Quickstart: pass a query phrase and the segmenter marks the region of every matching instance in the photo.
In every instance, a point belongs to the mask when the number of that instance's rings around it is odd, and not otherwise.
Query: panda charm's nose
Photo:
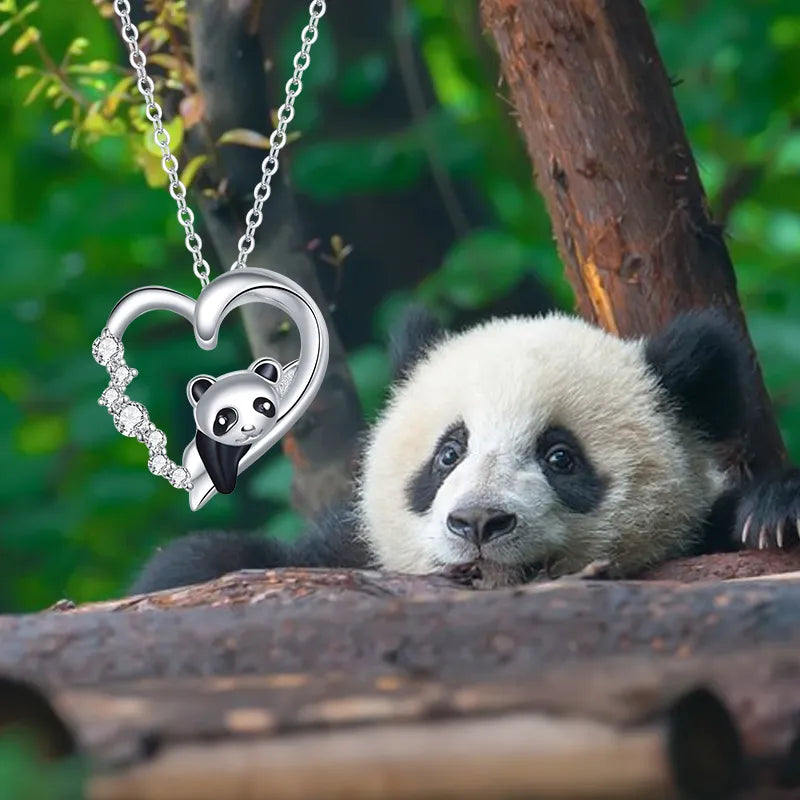
[[[518,523],[516,515],[502,510],[473,506],[456,509],[447,516],[447,526],[450,531],[460,537],[477,545],[483,544],[512,532]]]
[[[253,425],[243,425],[240,430],[244,433],[249,433],[255,430],[255,426]]]

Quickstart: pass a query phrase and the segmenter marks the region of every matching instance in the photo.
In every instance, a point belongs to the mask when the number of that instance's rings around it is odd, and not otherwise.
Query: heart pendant
[[[226,272],[204,287],[196,301],[186,295],[164,287],[143,287],[128,294],[115,306],[102,333],[93,343],[92,355],[108,372],[111,380],[98,401],[111,413],[117,430],[144,443],[149,451],[148,467],[152,473],[167,478],[174,487],[188,490],[191,510],[199,509],[218,492],[232,492],[238,476],[275,444],[297,422],[310,405],[322,385],[330,354],[325,320],[311,297],[296,283],[282,275],[262,269],[244,268]],[[258,359],[247,368],[215,377],[204,375],[194,377],[187,386],[187,398],[193,409],[198,433],[185,449],[180,467],[166,455],[166,435],[151,422],[146,407],[125,395],[126,388],[139,373],[125,362],[122,336],[132,321],[151,310],[166,310],[179,314],[192,324],[198,346],[209,351],[216,346],[220,324],[233,309],[251,302],[268,304],[283,310],[297,326],[301,338],[299,359],[283,365],[270,358]]]

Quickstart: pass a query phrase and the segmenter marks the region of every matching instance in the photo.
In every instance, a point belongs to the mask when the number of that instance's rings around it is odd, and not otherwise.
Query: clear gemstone
[[[133,378],[132,370],[126,366],[118,366],[112,374],[112,381],[117,385],[122,387],[127,385]]]
[[[144,439],[145,443],[150,450],[158,450],[163,448],[166,444],[166,437],[164,433],[157,429],[155,429],[147,433]]]
[[[179,467],[172,471],[169,477],[170,483],[177,488],[184,488],[188,485],[190,477],[188,472],[184,467]]]
[[[109,408],[116,404],[121,398],[121,393],[115,388],[109,387],[104,390],[99,401],[100,404]]]
[[[147,421],[147,412],[141,404],[137,403],[128,403],[121,408],[114,419],[114,423],[118,431],[124,435],[132,437],[136,435],[136,428],[143,423]]]
[[[165,456],[160,454],[156,454],[149,459],[148,463],[148,467],[151,472],[156,475],[163,475],[169,465],[169,459]]]
[[[105,333],[96,339],[93,343],[92,350],[93,356],[98,363],[105,366],[114,360],[122,357],[123,351],[122,343],[111,334]]]

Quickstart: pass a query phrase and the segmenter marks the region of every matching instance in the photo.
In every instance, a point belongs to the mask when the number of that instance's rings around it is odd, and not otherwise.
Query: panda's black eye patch
[[[571,510],[580,513],[588,513],[597,507],[605,495],[608,481],[598,473],[585,454],[578,440],[567,428],[555,426],[546,430],[538,437],[535,447],[536,457],[548,482],[561,502]]]
[[[418,514],[422,514],[429,510],[439,489],[453,469],[461,462],[468,452],[469,431],[464,423],[459,421],[447,429],[441,436],[434,447],[432,455],[420,468],[406,486],[406,499],[411,510]]]
[[[253,407],[255,411],[269,418],[273,418],[276,413],[276,406],[268,398],[260,397],[253,401]]]
[[[217,412],[213,425],[213,434],[220,437],[230,431],[238,419],[238,414],[235,408],[230,407],[226,407]]]

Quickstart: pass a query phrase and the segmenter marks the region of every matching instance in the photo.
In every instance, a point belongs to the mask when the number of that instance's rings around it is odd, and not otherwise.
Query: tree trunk
[[[270,110],[283,102],[283,97],[268,99],[262,50],[252,25],[250,4],[218,0],[193,0],[188,4],[190,39],[194,65],[205,106],[205,129],[212,139],[201,144],[215,149],[216,158],[208,172],[217,196],[197,194],[206,226],[221,262],[220,269],[227,269],[236,258],[237,243],[244,230],[244,218],[253,201],[253,188],[260,178],[265,150],[233,144],[216,147],[215,143],[224,132],[241,127],[268,136],[271,131]],[[312,295],[326,316],[330,339],[330,361],[325,381],[312,406],[281,444],[294,465],[293,505],[307,515],[349,495],[356,436],[362,424],[360,404],[339,337],[331,320],[303,234],[284,162],[272,182],[272,193],[263,210],[264,220],[257,232],[255,248],[248,258],[248,265],[275,270],[295,280]],[[286,316],[278,310],[262,304],[243,308],[245,324],[254,356],[271,355],[284,362],[296,357],[300,345],[296,329],[286,325]]]
[[[481,0],[484,25],[493,35],[540,189],[546,201],[558,246],[581,313],[611,331],[626,336],[653,333],[681,311],[692,307],[719,306],[740,326],[748,341],[746,323],[737,294],[734,271],[723,238],[723,230],[712,218],[666,74],[640,0],[597,0]],[[753,414],[738,457],[742,469],[760,473],[783,463],[785,451],[754,351],[750,343],[754,392]]]

